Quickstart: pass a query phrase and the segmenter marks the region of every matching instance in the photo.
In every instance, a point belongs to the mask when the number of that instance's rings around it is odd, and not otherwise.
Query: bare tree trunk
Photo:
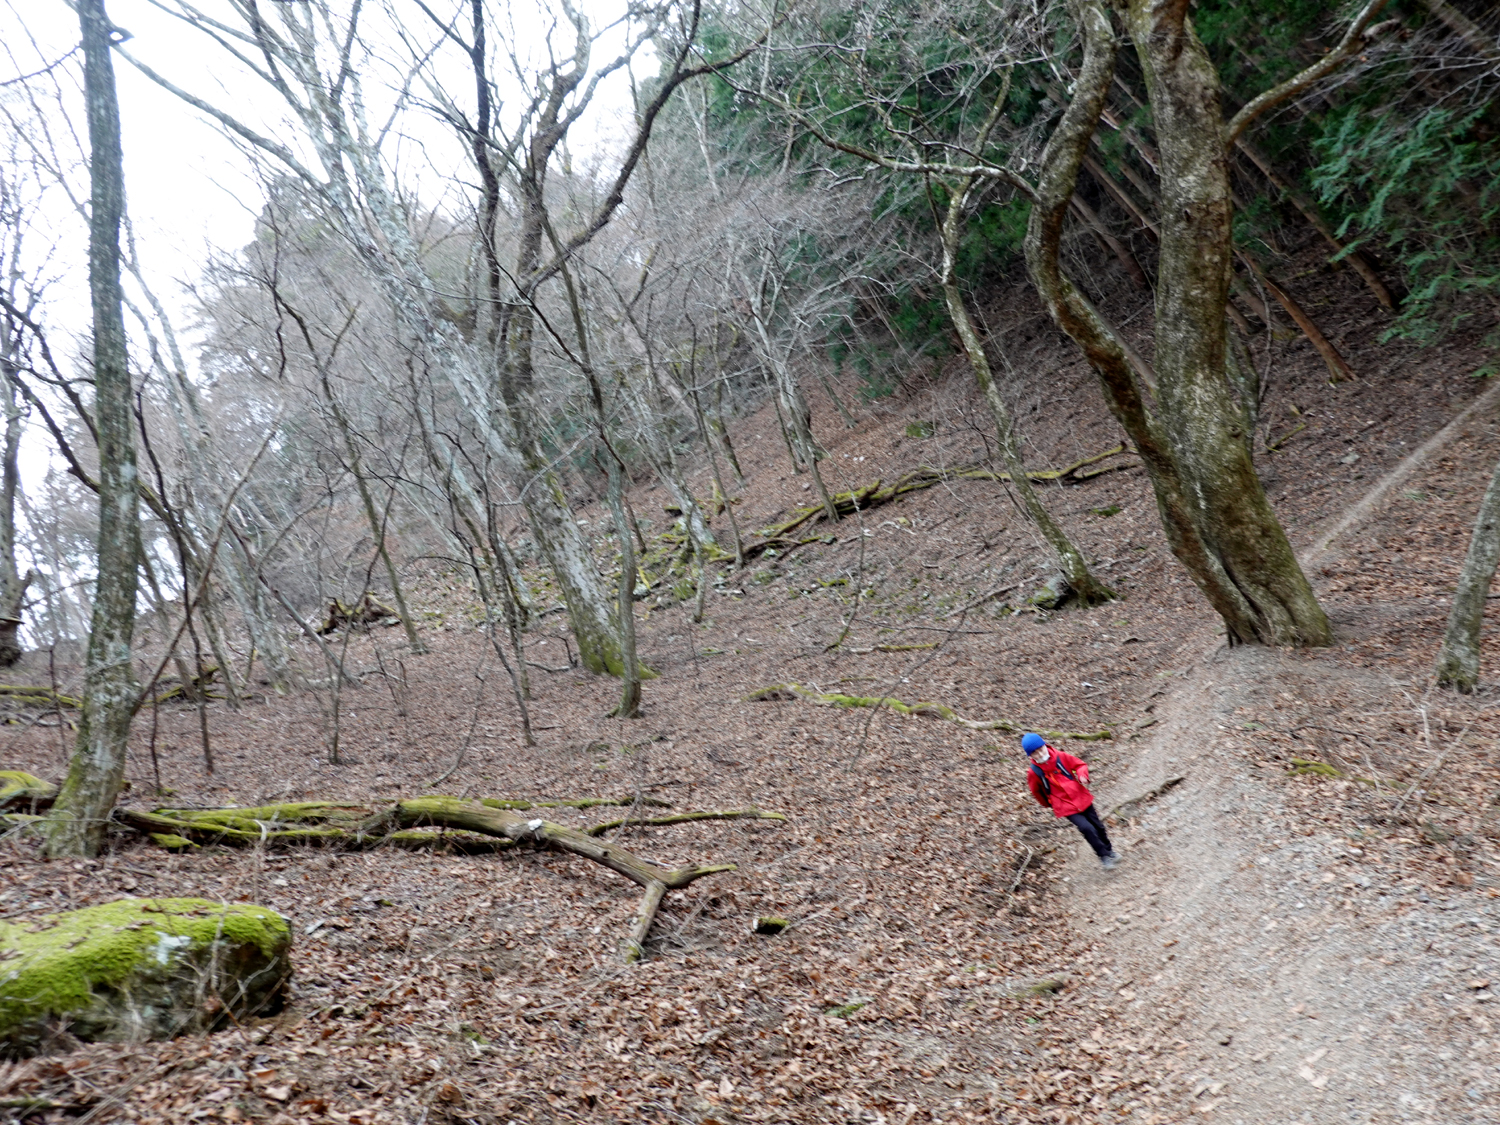
[[[355,438],[347,418],[335,397],[325,365],[318,363],[321,389],[339,430],[349,461],[349,468],[354,478],[378,556],[387,574],[411,651],[420,654],[429,651],[417,631],[414,617],[407,604],[399,574],[386,543],[386,519],[376,507]],[[311,350],[312,343],[309,337],[308,344]]]
[[[622,666],[620,674],[622,682],[621,700],[614,714],[622,718],[641,718],[641,674],[637,658],[633,603],[636,580],[636,567],[634,549],[623,499],[623,471],[613,450],[605,450],[608,457],[609,503],[614,520],[621,553],[618,598]]]
[[[1436,662],[1435,673],[1439,684],[1466,693],[1473,691],[1478,682],[1480,667],[1480,639],[1486,600],[1500,560],[1500,463],[1498,463],[1482,500],[1472,537],[1459,578],[1442,646]]]
[[[1236,139],[1236,146],[1249,158],[1274,186],[1278,188],[1344,261],[1348,262],[1384,308],[1394,312],[1396,303],[1389,289],[1383,282],[1370,259],[1359,249],[1348,250],[1319,212],[1315,203],[1278,172],[1267,155],[1242,136]]]
[[[957,279],[957,259],[963,215],[974,182],[971,176],[960,183],[951,193],[941,229],[942,259],[940,278],[948,312],[996,425],[998,444],[1012,482],[1021,497],[1026,512],[1057,555],[1065,579],[1084,606],[1110,601],[1115,595],[1091,574],[1084,557],[1043,505],[1021,459],[1008,409],[993,379],[993,373],[978,332],[966,308]],[[1003,106],[1003,95],[994,108],[975,148],[982,152],[992,126]]]
[[[1423,0],[1426,7],[1441,21],[1464,40],[1468,46],[1488,62],[1500,62],[1500,43],[1495,36],[1488,34],[1473,21],[1444,0]]]
[[[704,414],[696,387],[691,387],[691,402],[699,431],[703,438],[714,482],[729,520],[735,549],[735,564],[737,569],[742,568],[744,564],[743,546],[737,521],[732,506],[732,499],[725,488],[713,443],[710,437],[709,423]],[[702,607],[700,598],[696,620],[701,619]]]
[[[1142,268],[1132,252],[1112,234],[1097,213],[1083,200],[1076,195],[1069,204],[1107,249],[1112,252],[1125,270],[1133,285],[1139,292],[1150,292],[1150,284]]]
[[[1331,383],[1337,384],[1354,378],[1355,373],[1346,360],[1297,301],[1284,289],[1272,280],[1249,254],[1237,250],[1236,255],[1243,261],[1260,284],[1264,286],[1284,309],[1319,354],[1328,369]],[[1262,318],[1269,325],[1269,318],[1261,311]]]
[[[85,65],[85,89],[91,157],[90,275],[99,474],[98,580],[87,653],[82,719],[70,769],[49,819],[47,851],[50,856],[92,856],[101,849],[107,822],[123,782],[129,731],[138,695],[132,668],[132,645],[136,605],[139,538],[131,383],[127,360],[119,259],[119,231],[125,204],[119,114],[110,49],[111,27],[102,0],[78,0]]]
[[[0,464],[0,668],[14,665],[22,655],[18,637],[26,591],[36,577],[30,570],[23,576],[19,573],[15,550],[15,516],[17,492],[19,487],[19,452],[23,420],[13,376],[13,361],[11,351],[17,336],[5,319],[0,316],[0,331],[5,335],[0,340],[0,393],[5,414],[5,428],[3,440],[3,460]]]
[[[719,378],[715,384],[715,395],[714,412],[708,421],[741,487],[745,487],[746,479],[729,436],[727,427],[723,419],[723,397],[726,380],[721,369]]]

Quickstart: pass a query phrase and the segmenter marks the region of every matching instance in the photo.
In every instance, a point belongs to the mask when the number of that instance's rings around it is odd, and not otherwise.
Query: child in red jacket
[[[1038,734],[1028,733],[1023,736],[1022,746],[1029,758],[1028,785],[1038,803],[1051,809],[1056,816],[1068,819],[1079,830],[1106,868],[1114,867],[1118,861],[1104,825],[1094,807],[1092,793],[1087,789],[1088,767],[1081,759],[1053,748]]]

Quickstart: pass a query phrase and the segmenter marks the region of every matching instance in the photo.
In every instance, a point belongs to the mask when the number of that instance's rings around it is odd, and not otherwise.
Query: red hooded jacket
[[[1039,768],[1045,776],[1050,790],[1050,800],[1035,769],[1028,767],[1027,775],[1029,787],[1035,799],[1044,807],[1050,807],[1059,818],[1082,812],[1093,804],[1093,796],[1087,787],[1088,767],[1082,760],[1047,744],[1048,754],[1047,762],[1038,762],[1034,757],[1029,765]],[[1058,768],[1060,764],[1073,778],[1069,778]]]

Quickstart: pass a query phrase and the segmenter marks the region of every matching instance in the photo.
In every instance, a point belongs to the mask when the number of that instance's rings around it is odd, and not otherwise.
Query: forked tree
[[[1228,121],[1223,114],[1218,74],[1193,29],[1186,2],[1154,4],[1146,0],[1075,0],[1055,13],[1071,21],[1083,46],[1069,100],[1038,157],[1008,164],[951,141],[932,142],[911,153],[884,152],[812,126],[823,143],[891,170],[961,182],[967,177],[1007,184],[1031,203],[1024,249],[1028,272],[1054,322],[1076,342],[1099,377],[1110,409],[1135,444],[1149,473],[1170,547],[1224,621],[1230,642],[1320,646],[1331,642],[1330,628],[1259,480],[1252,460],[1247,409],[1236,396],[1234,362],[1226,332],[1233,246],[1229,153],[1242,131],[1262,113],[1318,83],[1364,47],[1385,0],[1369,0],[1335,48],[1294,76],[1251,100]],[[1068,275],[1060,262],[1064,231],[1082,165],[1106,104],[1119,50],[1116,18],[1126,27],[1141,63],[1160,149],[1161,206],[1153,371],[1131,352],[1106,317]],[[1047,35],[1031,45],[1031,59],[1065,65],[1073,46]]]

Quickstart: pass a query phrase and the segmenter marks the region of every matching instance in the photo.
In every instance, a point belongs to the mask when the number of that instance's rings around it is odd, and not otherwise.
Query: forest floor
[[[1485,390],[1478,345],[1460,340],[1428,353],[1377,341],[1381,324],[1345,278],[1315,275],[1302,293],[1361,376],[1334,387],[1306,344],[1272,335],[1254,345],[1272,372],[1267,391],[1258,463],[1336,628],[1336,646],[1302,653],[1225,648],[1218,623],[1166,548],[1143,470],[1131,467],[1043,495],[1122,599],[1092,610],[1038,611],[1024,603],[1050,572],[1046,554],[1001,484],[954,480],[818,532],[832,538],[756,564],[712,590],[702,625],[669,595],[639,604],[646,717],[607,719],[618,685],[569,669],[562,620],[549,614],[529,633],[533,691],[538,747],[523,747],[506,677],[490,656],[462,576],[431,571],[412,584],[430,654],[409,652],[398,629],[349,638],[346,658],[362,682],[333,705],[326,690],[210,708],[216,771],[204,772],[196,710],[163,707],[138,719],[130,769],[132,805],[249,805],[310,797],[369,802],[434,793],[521,798],[652,797],[680,810],[758,806],[789,818],[623,829],[612,838],[655,861],[739,864],[667,897],[644,962],[626,967],[618,956],[636,888],[595,864],[551,851],[479,856],[212,848],[172,856],[123,831],[99,861],[43,863],[26,837],[0,841],[0,915],[15,918],[129,896],[199,896],[272,905],[295,927],[293,996],[284,1013],[210,1035],[142,1045],[91,1045],[0,1069],[0,1104],[52,1102],[0,1112],[32,1122],[752,1122],[1360,1123],[1500,1121],[1500,1035],[1491,984],[1500,973],[1500,782],[1495,691],[1460,698],[1431,690],[1429,671],[1480,494],[1500,451],[1500,407],[1488,406],[1328,547],[1317,537]],[[993,444],[972,386],[952,364],[860,407],[852,429],[820,398],[814,410],[832,484],[842,490],[917,467],[983,461]],[[1112,730],[1111,741],[1058,741],[1090,762],[1101,807],[1110,810],[1183,778],[1114,817],[1123,864],[1107,872],[1027,794],[1017,740],[928,717],[744,697],[778,681],[839,693],[944,702],[963,716],[1050,730]],[[1014,399],[1032,466],[1062,466],[1120,441],[1086,368],[1023,301],[1005,341],[1023,381]],[[768,408],[732,428],[748,483],[736,514],[750,530],[807,501]],[[72,733],[54,715],[18,712],[0,737],[0,765],[60,777]],[[70,683],[77,670],[32,653],[16,680]],[[661,490],[639,487],[633,505],[663,526]],[[1485,672],[1500,670],[1500,632],[1485,637]],[[776,937],[751,932],[766,914],[793,923]],[[570,824],[608,818],[556,810]]]

